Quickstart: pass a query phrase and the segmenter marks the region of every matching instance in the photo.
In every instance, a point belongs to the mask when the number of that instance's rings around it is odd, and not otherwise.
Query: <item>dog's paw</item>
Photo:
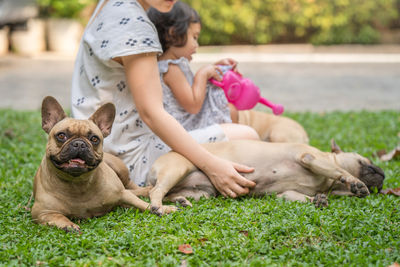
[[[178,211],[180,209],[174,206],[164,205],[160,207],[155,206],[151,206],[150,208],[150,212],[159,216],[160,216],[174,212]]]
[[[192,207],[192,206],[191,202],[184,197],[182,196],[178,197],[175,200],[175,202],[182,206],[183,207]]]
[[[65,226],[60,229],[64,230],[67,233],[77,233],[82,234],[81,230],[79,226],[73,223],[72,223],[69,225]]]
[[[370,194],[368,189],[366,185],[361,181],[352,177],[348,177],[342,176],[339,181],[347,185],[348,188],[355,196],[360,197],[364,197],[369,195]]]
[[[327,198],[325,194],[321,194],[319,193],[314,197],[313,202],[315,206],[315,207],[319,208],[323,208],[328,207],[328,202]]]
[[[369,191],[365,184],[363,182],[359,181],[360,182],[355,182],[350,184],[350,189],[353,194],[359,197],[364,197],[369,195]]]

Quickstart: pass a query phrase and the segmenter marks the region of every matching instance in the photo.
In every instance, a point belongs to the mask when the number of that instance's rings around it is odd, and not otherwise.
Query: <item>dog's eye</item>
[[[65,133],[63,132],[59,132],[61,133],[57,133],[56,138],[57,136],[57,140],[61,142],[65,142],[67,139],[67,137]]]
[[[90,140],[93,144],[98,144],[100,141],[99,137],[94,135],[94,136],[91,137]]]

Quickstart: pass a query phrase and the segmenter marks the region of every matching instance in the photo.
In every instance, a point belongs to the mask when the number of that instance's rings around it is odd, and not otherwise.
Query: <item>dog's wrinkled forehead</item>
[[[351,164],[355,165],[356,163],[361,164],[372,164],[371,160],[365,157],[364,157],[357,153],[351,152],[342,152],[341,155],[342,159],[350,164]]]
[[[353,153],[352,152],[353,156],[354,157],[362,164],[372,164],[372,161],[369,159],[360,155],[361,154]]]
[[[63,132],[67,134],[68,136],[85,137],[89,136],[94,134],[102,138],[102,134],[100,130],[97,125],[93,122],[89,120],[79,120],[71,118],[66,118],[59,122],[52,128],[51,133],[56,133]]]

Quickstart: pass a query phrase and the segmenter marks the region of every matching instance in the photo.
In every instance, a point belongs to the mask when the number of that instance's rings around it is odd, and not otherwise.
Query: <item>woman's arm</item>
[[[150,128],[156,134],[168,145],[175,151],[183,155],[205,173],[220,193],[225,196],[235,197],[245,194],[249,192],[249,187],[254,187],[255,183],[241,176],[238,172],[252,172],[253,168],[231,162],[215,156],[209,152],[195,141],[174,118],[163,109],[162,92],[155,53],[146,55],[142,54],[122,57],[122,62],[126,71],[127,81],[133,96],[138,111],[141,117]]]
[[[181,69],[176,65],[171,64],[169,67],[168,72],[164,74],[164,81],[171,90],[178,102],[187,112],[192,114],[196,114],[200,111],[203,104],[206,92],[206,86],[208,79],[213,78],[220,81],[219,67],[212,65],[208,65],[203,67],[198,70],[194,78],[193,86],[190,85]]]

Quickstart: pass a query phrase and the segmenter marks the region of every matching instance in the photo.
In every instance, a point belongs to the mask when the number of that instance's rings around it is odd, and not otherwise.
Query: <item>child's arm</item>
[[[125,69],[128,84],[133,96],[138,111],[141,117],[150,128],[156,134],[169,146],[175,151],[181,154],[188,159],[206,174],[220,193],[225,196],[235,197],[245,194],[249,192],[249,187],[254,187],[255,183],[241,176],[238,172],[252,172],[253,168],[231,162],[215,156],[209,152],[194,140],[174,118],[163,109],[162,92],[157,65],[157,61],[155,53],[148,55],[134,55],[122,57],[122,62]]]
[[[171,64],[169,67],[168,72],[164,74],[164,81],[171,90],[178,102],[187,112],[192,114],[196,114],[200,111],[203,104],[206,92],[206,86],[208,79],[213,78],[217,80],[221,80],[220,74],[220,70],[218,66],[214,65],[208,65],[203,67],[199,69],[194,78],[193,84],[191,87],[190,85],[181,69],[176,65]]]

